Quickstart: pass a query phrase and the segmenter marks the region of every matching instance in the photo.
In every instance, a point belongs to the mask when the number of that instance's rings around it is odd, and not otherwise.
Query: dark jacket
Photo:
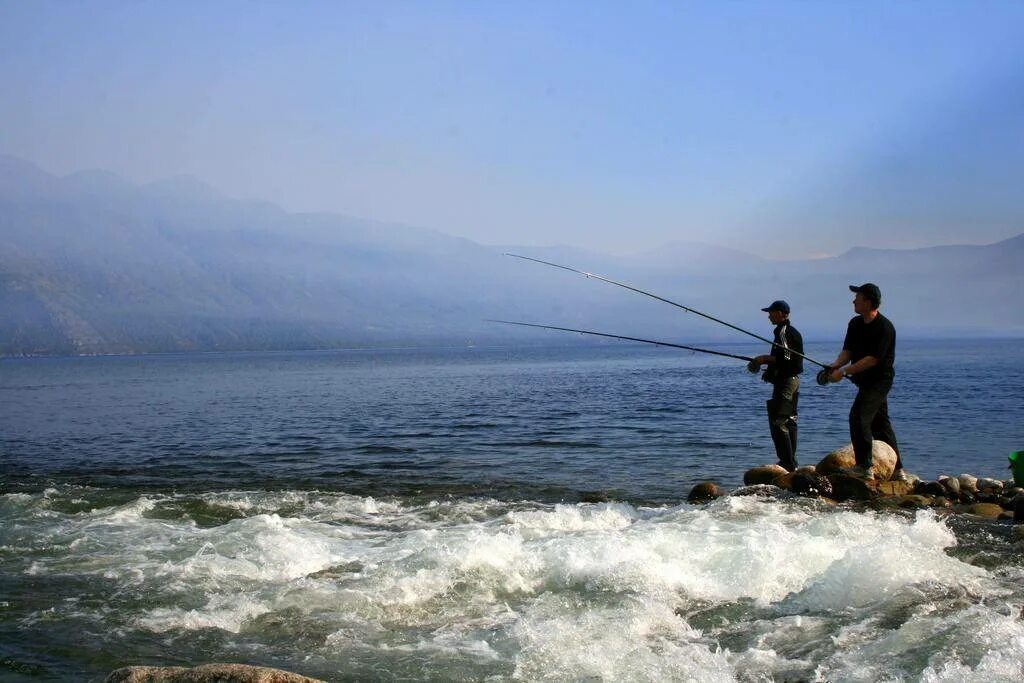
[[[801,355],[804,351],[802,336],[788,319],[775,327],[774,334],[774,342],[770,354],[776,361],[768,366],[763,377],[766,382],[774,382],[797,376],[803,372],[803,359]]]

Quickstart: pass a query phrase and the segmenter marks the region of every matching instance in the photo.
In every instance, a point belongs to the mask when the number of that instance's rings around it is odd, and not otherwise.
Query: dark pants
[[[892,382],[884,382],[877,385],[860,388],[849,413],[849,421],[851,440],[855,453],[857,465],[869,468],[872,464],[872,443],[876,438],[890,445],[897,454],[896,470],[903,468],[895,435],[888,414],[887,397]]]
[[[777,379],[773,384],[772,398],[767,401],[767,408],[770,431],[780,465],[790,471],[796,470],[797,464],[796,456],[797,440],[797,405],[799,397],[799,379],[795,377]]]

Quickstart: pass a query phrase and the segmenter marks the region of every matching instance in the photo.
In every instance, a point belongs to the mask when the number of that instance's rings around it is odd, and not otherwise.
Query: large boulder
[[[876,479],[883,481],[889,480],[894,471],[897,457],[892,447],[878,439],[874,439],[872,447],[872,471]],[[855,456],[852,444],[848,444],[828,454],[828,455],[819,462],[816,468],[819,473],[827,476],[840,473],[841,469],[851,467],[856,464]]]
[[[130,666],[115,670],[106,678],[106,683],[324,683],[319,680],[272,668],[237,664],[208,664],[191,668],[179,667]]]
[[[744,485],[749,486],[759,485],[763,484],[768,485],[776,485],[776,479],[788,475],[788,471],[780,465],[776,464],[772,464],[752,468],[744,474]]]

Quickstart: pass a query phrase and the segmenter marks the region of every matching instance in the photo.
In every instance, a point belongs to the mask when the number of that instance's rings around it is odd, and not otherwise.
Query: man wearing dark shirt
[[[767,365],[763,379],[773,385],[772,398],[767,401],[767,408],[770,431],[780,465],[790,472],[797,468],[796,454],[797,438],[797,406],[799,395],[799,375],[803,370],[802,358],[803,348],[802,336],[789,322],[790,307],[786,301],[778,300],[761,310],[768,313],[770,322],[775,325],[773,345],[769,354],[757,356],[750,362],[750,369],[755,372],[763,365]]]
[[[859,389],[849,415],[850,434],[856,457],[856,465],[850,473],[866,478],[872,478],[872,440],[877,438],[892,446],[897,458],[892,480],[906,480],[896,438],[888,414],[887,396],[893,384],[896,335],[893,323],[878,311],[881,300],[881,290],[873,282],[857,286],[851,285],[849,289],[855,293],[854,310],[858,315],[850,320],[841,353],[831,365],[830,379],[837,383],[845,376],[850,378]]]

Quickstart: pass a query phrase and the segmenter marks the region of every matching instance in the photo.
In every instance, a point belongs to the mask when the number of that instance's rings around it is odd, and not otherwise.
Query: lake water
[[[771,389],[734,360],[624,344],[586,347],[364,351],[0,360],[0,678],[99,680],[114,667],[134,663],[190,665],[217,660],[274,665],[329,680],[1019,680],[1024,674],[1024,562],[1009,525],[917,513],[873,513],[807,501],[732,497],[702,507],[682,503],[693,484],[708,478],[735,489],[747,468],[775,460],[763,408]],[[890,409],[908,470],[927,478],[964,472],[1006,478],[1007,452],[1023,447],[1019,340],[901,342]],[[846,416],[855,389],[847,383],[819,388],[808,371],[801,396],[799,460],[806,465],[848,441]],[[808,344],[808,355],[831,361],[838,344]],[[753,356],[761,346],[733,345],[720,349]]]

